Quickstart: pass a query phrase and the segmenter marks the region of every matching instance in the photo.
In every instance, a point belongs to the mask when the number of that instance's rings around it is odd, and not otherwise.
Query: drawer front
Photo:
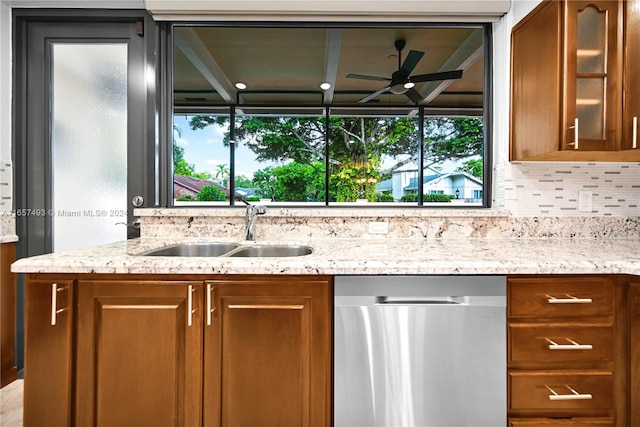
[[[508,297],[509,317],[565,317],[611,315],[613,311],[613,284],[611,280],[605,278],[587,277],[573,277],[569,278],[533,278],[529,279],[521,278],[512,278],[508,280]]]
[[[601,371],[596,372],[590,371],[578,371],[544,372],[524,371],[524,372],[509,372],[509,405],[511,410],[576,410],[576,415],[580,414],[579,409],[611,409],[613,405],[613,380],[611,372]]]
[[[613,359],[613,327],[609,325],[579,325],[547,324],[543,325],[533,324],[510,324],[508,328],[509,332],[510,354],[510,361],[560,362],[565,361],[607,361]]]
[[[509,419],[509,427],[615,427],[614,420],[610,418],[576,418],[560,420],[556,419],[549,419],[538,418],[534,419]]]

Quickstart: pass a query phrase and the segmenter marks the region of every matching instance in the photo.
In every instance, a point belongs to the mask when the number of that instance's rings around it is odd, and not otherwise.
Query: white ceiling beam
[[[482,57],[484,52],[483,39],[483,29],[476,29],[461,45],[440,68],[438,72],[454,70],[466,70],[472,66],[476,61]],[[443,92],[443,91],[456,80],[446,80],[442,81],[427,82],[419,91],[420,95],[424,99],[423,103],[428,104]]]
[[[328,29],[325,52],[324,77],[323,81],[328,83],[332,86],[329,89],[324,91],[323,98],[324,104],[331,104],[333,100],[338,69],[343,35],[343,29]]]
[[[219,94],[227,103],[234,104],[237,102],[237,91],[234,85],[233,85],[201,39],[193,28],[185,27],[178,31],[174,31],[174,43],[185,55],[202,75],[205,79]]]

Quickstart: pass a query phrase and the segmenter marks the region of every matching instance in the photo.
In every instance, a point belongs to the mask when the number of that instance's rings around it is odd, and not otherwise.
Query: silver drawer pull
[[[579,119],[575,118],[574,122],[574,126],[569,127],[569,129],[573,129],[574,131],[574,142],[570,143],[569,144],[569,145],[573,145],[575,150],[579,150]]]
[[[213,299],[212,295],[215,291],[215,287],[208,283],[207,286],[207,296],[206,300],[207,304],[207,326],[210,326],[212,323],[212,315],[215,311],[215,307],[213,304]]]
[[[57,304],[57,293],[66,290],[67,286],[58,288],[57,283],[52,283],[51,288],[52,286],[51,293],[51,317],[50,324],[54,327],[57,323],[57,315],[67,310],[67,308],[62,308],[58,309]]]
[[[570,339],[566,338],[566,340],[571,344],[559,344],[548,338],[546,338],[546,341],[549,342],[549,346],[548,346],[550,350],[592,350],[593,346],[589,344],[580,344]]]
[[[545,385],[545,386],[552,394],[549,395],[549,399],[554,401],[567,400],[590,400],[593,398],[591,394],[582,394],[578,392],[566,384],[565,386],[572,394],[559,394],[549,386]]]
[[[189,284],[188,289],[188,305],[187,309],[188,313],[188,320],[187,324],[188,326],[192,326],[193,320],[193,314],[195,311],[193,308],[193,286]]]
[[[632,147],[633,149],[637,149],[637,139],[638,123],[638,119],[637,117],[633,117],[632,124],[633,122],[632,135]]]
[[[549,304],[586,304],[594,302],[591,298],[578,298],[574,296],[567,294],[565,298],[557,298],[550,295],[546,295]]]

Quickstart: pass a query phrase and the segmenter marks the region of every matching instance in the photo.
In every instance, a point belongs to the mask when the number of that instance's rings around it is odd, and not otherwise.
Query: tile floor
[[[23,380],[19,379],[0,389],[0,427],[22,427]]]

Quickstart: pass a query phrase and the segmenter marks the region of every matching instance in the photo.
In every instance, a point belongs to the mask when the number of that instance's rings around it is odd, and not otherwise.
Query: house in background
[[[424,170],[423,184],[424,194],[440,194],[451,195],[468,202],[476,202],[481,201],[483,193],[482,179],[461,171],[442,173],[429,169]],[[403,196],[411,194],[416,194],[418,190],[418,171],[416,167],[408,167],[395,171],[391,179],[379,183],[377,188],[379,193],[390,192],[393,196],[395,201],[399,201]]]

